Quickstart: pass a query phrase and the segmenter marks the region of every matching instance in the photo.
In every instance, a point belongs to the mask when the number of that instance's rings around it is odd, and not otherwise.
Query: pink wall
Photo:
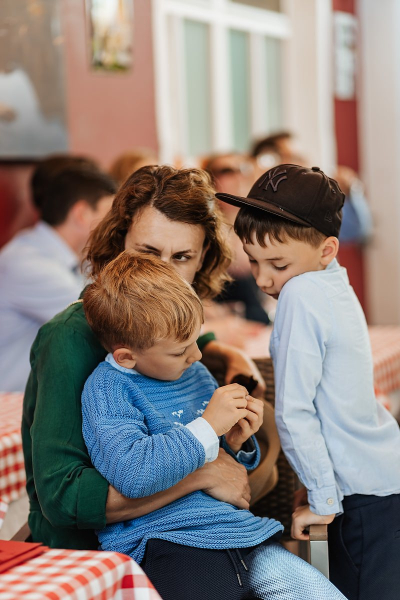
[[[101,73],[92,71],[89,65],[86,29],[85,6],[84,0],[63,0],[62,5],[63,14],[62,18],[65,41],[67,87],[67,114],[70,152],[87,154],[99,160],[104,167],[108,167],[111,161],[121,152],[136,146],[147,147],[157,150],[157,136],[155,118],[154,76],[153,65],[151,0],[134,0],[134,30],[133,34],[134,62],[131,72],[125,73]]]
[[[67,104],[67,123],[69,139],[69,148],[72,153],[86,154],[98,160],[106,169],[118,153],[137,146],[158,149],[155,115],[155,102],[152,39],[151,0],[134,0],[134,30],[133,34],[134,62],[132,70],[127,73],[101,73],[92,71],[89,67],[84,0],[61,0],[62,14],[62,26],[65,45]],[[32,166],[19,164],[1,163],[0,168],[0,247],[9,240],[16,231],[33,223],[37,217],[30,200],[29,181]]]

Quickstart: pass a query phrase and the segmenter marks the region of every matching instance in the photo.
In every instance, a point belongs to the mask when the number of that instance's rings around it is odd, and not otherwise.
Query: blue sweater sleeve
[[[83,434],[91,459],[96,469],[123,495],[130,498],[146,497],[173,486],[189,474],[205,464],[205,452],[203,446],[186,427],[171,427],[162,415],[152,415],[152,431],[159,429],[160,433],[149,433],[144,414],[133,405],[135,395],[139,397],[141,393],[133,381],[128,383],[124,375],[115,370],[103,368],[103,362],[86,382],[82,396]]]
[[[252,470],[256,468],[259,464],[260,460],[260,450],[259,445],[254,435],[253,434],[243,445],[241,450],[236,454],[232,451],[228,444],[226,443],[225,436],[222,436],[220,442],[221,447],[236,460],[241,464],[246,467],[247,470]]]

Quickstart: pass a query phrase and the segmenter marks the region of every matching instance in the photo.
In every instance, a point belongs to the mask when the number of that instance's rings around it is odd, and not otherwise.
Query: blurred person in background
[[[228,271],[233,280],[225,284],[223,291],[215,300],[219,303],[234,303],[241,302],[244,306],[244,317],[249,320],[269,324],[269,319],[262,303],[262,297],[251,273],[248,258],[243,249],[242,243],[233,230],[233,224],[239,209],[226,203],[220,203],[219,205],[224,217],[225,224],[227,228],[228,242],[234,254],[234,258]],[[214,154],[204,159],[202,166],[211,176],[217,192],[222,192],[235,195],[245,196],[254,183],[254,168],[252,160],[246,155],[233,152],[222,154]]]
[[[355,171],[349,167],[345,166],[338,166],[334,176],[346,197],[342,212],[342,225],[339,237],[339,241],[346,243],[365,244],[371,239],[373,227],[372,218],[368,204],[364,194],[363,186]]]
[[[364,195],[362,184],[355,171],[347,166],[339,165],[333,176],[338,182],[346,197],[342,213],[342,226],[339,238],[340,242],[362,244],[370,239],[372,232],[372,220],[369,207]],[[257,166],[263,171],[279,164],[295,164],[303,166],[309,166],[307,159],[301,154],[294,134],[288,131],[281,131],[254,142],[251,151],[251,156],[255,159]]]
[[[0,302],[0,348],[2,359],[0,365],[0,388],[5,391],[23,391],[29,374],[29,358],[30,348],[40,327],[69,304],[78,298],[84,284],[84,279],[81,269],[83,254],[90,232],[110,209],[115,191],[115,183],[89,159],[77,157],[57,156],[45,160],[36,168],[31,180],[33,201],[40,214],[40,221],[33,227],[20,231],[0,252],[0,284],[2,291]]]
[[[109,173],[116,183],[120,185],[126,180],[128,176],[139,169],[144,166],[154,165],[158,165],[158,159],[155,152],[153,150],[146,148],[140,148],[127,151],[118,156],[113,162],[109,170]]]
[[[252,145],[250,152],[251,157],[254,159],[256,171],[256,178],[267,170],[278,164],[296,164],[304,166],[308,166],[306,158],[300,152],[296,138],[290,131],[279,131],[261,139],[255,141]]]

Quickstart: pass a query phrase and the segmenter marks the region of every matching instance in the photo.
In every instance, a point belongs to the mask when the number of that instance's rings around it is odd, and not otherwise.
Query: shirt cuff
[[[219,449],[219,439],[213,428],[211,426],[204,418],[200,417],[185,425],[204,447],[206,457],[205,462],[212,462],[218,457]]]
[[[339,514],[343,512],[342,502],[341,501],[343,498],[338,497],[336,486],[332,486],[323,488],[315,490],[308,490],[308,500],[311,511],[319,515],[324,515]]]
[[[224,450],[234,458],[248,470],[252,470],[256,468],[260,461],[260,451],[258,443],[254,436],[252,436],[242,445],[242,449],[235,454],[227,443],[224,435],[221,439],[221,445]]]

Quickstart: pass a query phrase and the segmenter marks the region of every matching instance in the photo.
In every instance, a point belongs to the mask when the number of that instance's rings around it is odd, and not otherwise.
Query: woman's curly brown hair
[[[144,167],[135,172],[126,180],[117,193],[110,212],[93,231],[89,239],[86,258],[89,263],[90,274],[95,278],[103,267],[120,254],[125,248],[125,239],[133,221],[145,207],[152,206],[170,220],[195,225],[201,225],[205,232],[205,245],[207,249],[201,269],[197,272],[193,287],[202,299],[214,297],[219,294],[225,281],[230,279],[226,272],[231,260],[231,252],[222,229],[222,219],[214,197],[215,192],[208,174],[200,169],[177,169],[167,165]]]

